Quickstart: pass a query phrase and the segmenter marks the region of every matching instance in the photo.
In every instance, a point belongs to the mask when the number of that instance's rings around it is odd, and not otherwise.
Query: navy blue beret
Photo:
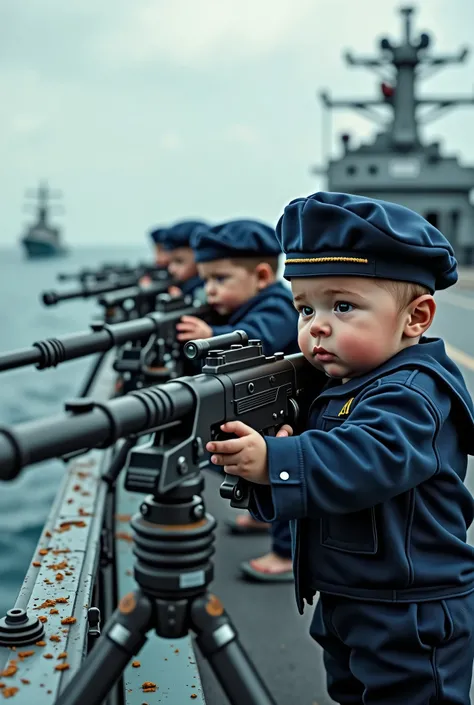
[[[208,226],[204,223],[200,221],[185,221],[176,223],[172,226],[166,229],[161,242],[166,250],[171,250],[183,247],[190,247],[190,241],[192,233],[198,228],[202,228],[207,229]]]
[[[457,264],[452,246],[440,232],[419,214],[398,204],[349,194],[330,192],[318,192],[308,197],[294,200],[286,208],[277,225],[276,235],[286,256],[284,275],[287,280],[295,277],[334,276],[364,276],[418,283],[432,291],[448,288],[457,281]]]
[[[160,227],[149,232],[150,236],[155,244],[162,244],[163,238],[166,231],[166,228]]]
[[[197,262],[206,262],[221,259],[244,257],[254,257],[262,255],[269,256],[277,256],[281,254],[281,248],[276,238],[275,231],[272,227],[258,221],[241,219],[231,221],[206,229],[200,228],[195,231],[192,238],[191,245],[195,251],[195,258]]]

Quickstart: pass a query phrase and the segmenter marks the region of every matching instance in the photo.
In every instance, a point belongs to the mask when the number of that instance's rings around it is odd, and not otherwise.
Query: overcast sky
[[[389,0],[75,0],[2,0],[0,8],[0,245],[15,244],[25,222],[23,193],[43,178],[64,192],[64,224],[67,243],[74,245],[141,243],[149,227],[189,217],[201,217],[213,223],[235,217],[254,217],[275,223],[288,200],[325,188],[324,180],[309,173],[311,165],[323,163],[322,112],[316,93],[326,87],[334,97],[378,97],[379,78],[366,69],[346,67],[341,54],[350,47],[357,54],[374,54],[381,34],[398,40],[402,31],[397,1]],[[415,32],[431,31],[435,51],[456,51],[474,37],[474,3],[463,0],[424,0],[415,16]],[[441,138],[445,152],[458,154],[465,163],[474,163],[474,108],[461,108],[429,126],[427,136]],[[474,56],[464,64],[441,71],[422,86],[423,94],[473,94]],[[374,124],[349,112],[335,113],[332,151],[338,150],[338,134],[348,130],[366,140],[373,132]]]

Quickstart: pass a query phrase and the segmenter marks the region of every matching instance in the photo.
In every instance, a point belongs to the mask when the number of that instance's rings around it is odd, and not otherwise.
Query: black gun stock
[[[130,454],[126,488],[135,492],[166,493],[196,474],[207,461],[206,441],[219,437],[221,424],[229,421],[240,420],[263,434],[273,434],[285,422],[294,424],[299,412],[298,399],[304,389],[310,389],[314,397],[326,381],[324,374],[318,371],[300,354],[286,356],[280,352],[268,357],[263,355],[261,342],[253,340],[246,345],[236,344],[227,350],[209,350],[201,375],[179,378],[161,385],[130,393],[107,403],[97,403],[89,399],[74,400],[65,404],[67,413],[46,419],[0,428],[0,480],[12,480],[23,467],[47,459],[85,451],[97,447],[108,447],[120,439],[132,435],[155,434],[151,446],[134,450]],[[249,494],[238,485],[229,491],[232,506],[246,506]]]

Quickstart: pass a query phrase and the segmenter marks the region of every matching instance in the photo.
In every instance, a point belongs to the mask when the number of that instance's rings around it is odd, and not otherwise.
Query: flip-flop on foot
[[[249,561],[241,563],[240,567],[243,573],[246,577],[259,582],[294,582],[294,577],[293,570],[277,573],[263,572],[254,568]]]

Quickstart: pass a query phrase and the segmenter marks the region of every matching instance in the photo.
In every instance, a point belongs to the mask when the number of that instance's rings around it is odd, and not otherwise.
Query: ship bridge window
[[[369,165],[368,170],[369,174],[374,175],[375,175],[378,173],[379,169],[377,165],[373,164],[371,165]]]
[[[438,229],[439,225],[439,216],[438,212],[432,211],[425,213],[425,219],[431,224]]]
[[[353,165],[349,165],[346,169],[346,171],[347,175],[351,176],[356,174],[357,170],[357,167]]]

